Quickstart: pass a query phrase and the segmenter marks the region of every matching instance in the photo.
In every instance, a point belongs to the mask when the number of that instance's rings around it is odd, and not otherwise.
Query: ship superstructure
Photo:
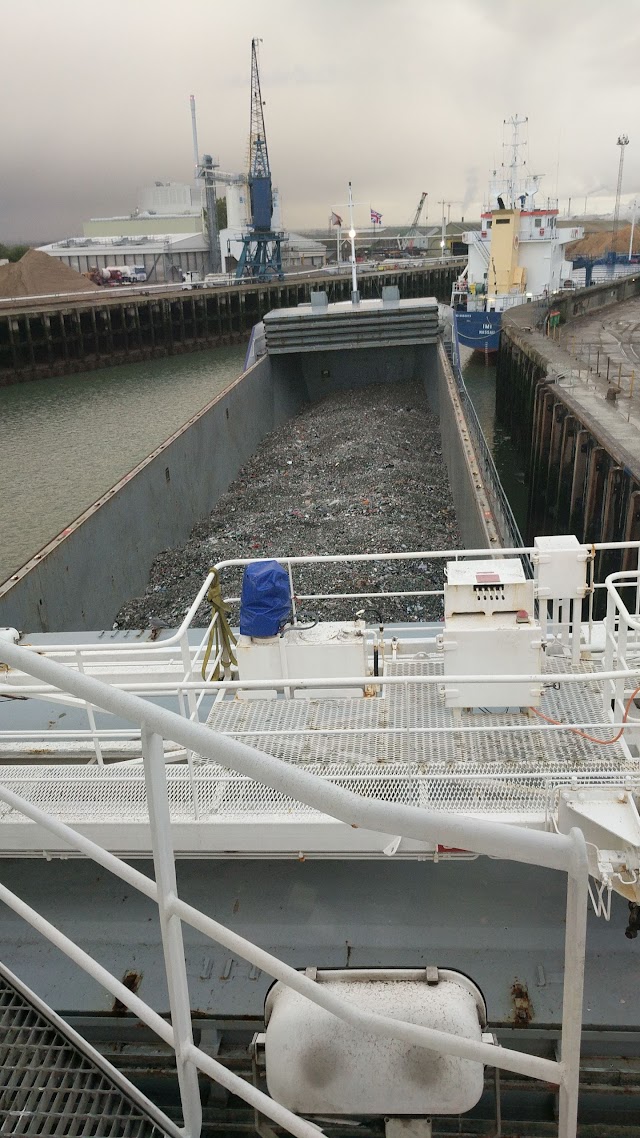
[[[502,312],[512,306],[551,296],[559,291],[570,277],[572,265],[565,258],[565,245],[584,236],[581,227],[559,227],[557,201],[548,198],[544,206],[537,200],[541,175],[529,175],[525,159],[521,158],[522,143],[519,139],[519,128],[528,120],[515,116],[506,123],[512,130],[509,162],[492,174],[487,201],[481,214],[481,230],[465,232],[463,239],[469,250],[468,264],[452,290],[452,302],[458,339],[464,346],[497,351]]]

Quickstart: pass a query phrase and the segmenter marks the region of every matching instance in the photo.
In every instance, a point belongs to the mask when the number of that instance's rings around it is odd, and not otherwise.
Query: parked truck
[[[136,283],[144,283],[146,279],[146,272],[143,266],[135,266],[125,265],[121,266],[107,266],[103,268],[94,267],[84,275],[95,283],[102,286],[118,286]]]

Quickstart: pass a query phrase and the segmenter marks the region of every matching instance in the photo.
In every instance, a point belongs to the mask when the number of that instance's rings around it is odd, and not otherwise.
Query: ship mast
[[[525,162],[519,160],[519,151],[525,143],[520,141],[518,137],[519,128],[528,122],[528,117],[520,118],[515,114],[511,118],[503,120],[504,125],[512,127],[512,137],[510,145],[511,153],[510,158],[507,196],[510,210],[516,208],[516,200],[518,185],[518,172]]]

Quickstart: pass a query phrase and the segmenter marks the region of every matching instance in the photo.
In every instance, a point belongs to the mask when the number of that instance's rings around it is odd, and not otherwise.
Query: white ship
[[[544,206],[538,201],[541,176],[528,174],[527,162],[520,156],[524,143],[520,141],[519,128],[528,121],[515,115],[505,124],[512,128],[509,161],[492,174],[487,201],[483,207],[480,230],[466,232],[462,238],[468,246],[468,263],[451,292],[457,338],[465,347],[494,351],[498,349],[502,312],[512,306],[551,297],[565,286],[573,287],[571,276],[572,264],[565,259],[565,244],[579,239],[585,234],[581,227],[557,227],[559,213],[557,201],[548,198]]]

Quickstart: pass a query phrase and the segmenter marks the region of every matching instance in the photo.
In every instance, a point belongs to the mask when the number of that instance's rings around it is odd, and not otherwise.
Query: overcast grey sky
[[[451,218],[478,214],[490,167],[501,160],[502,121],[514,113],[528,115],[531,171],[544,173],[543,194],[559,194],[563,209],[570,194],[581,212],[587,193],[598,210],[611,209],[617,175],[617,134],[628,132],[623,195],[627,198],[640,191],[640,0],[375,0],[0,0],[3,51],[0,67],[0,240],[49,240],[79,233],[85,217],[129,213],[136,204],[136,189],[157,179],[189,181],[192,169],[189,94],[197,97],[200,147],[217,155],[224,170],[245,170],[248,141],[250,40],[262,36],[261,72],[270,157],[275,183],[280,187],[286,226],[324,227],[331,207],[344,202],[348,178],[353,181],[356,198],[383,212],[383,222],[402,223],[410,218],[423,188],[429,192],[429,220],[437,221],[441,197],[454,201]]]

